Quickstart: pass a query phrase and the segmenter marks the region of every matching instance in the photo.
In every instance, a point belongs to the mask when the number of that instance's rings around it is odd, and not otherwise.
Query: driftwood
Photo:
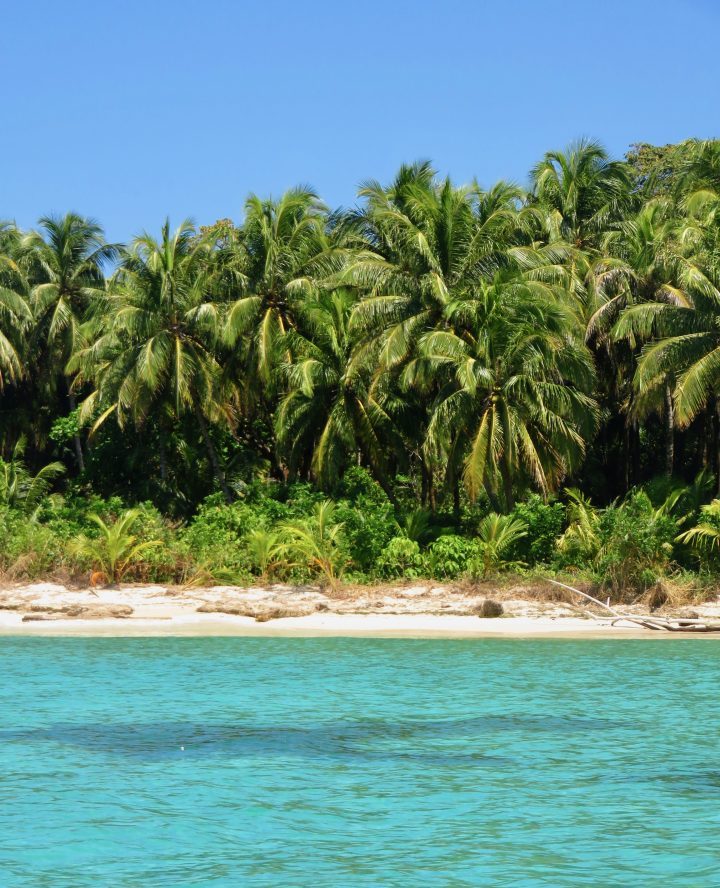
[[[624,614],[609,605],[574,587],[551,579],[550,583],[576,594],[609,612],[612,617],[599,618],[586,609],[585,612],[594,619],[610,620],[610,625],[613,626],[620,622],[629,622],[650,630],[677,632],[720,632],[720,622],[714,622],[703,619],[662,617],[651,615],[640,615]]]

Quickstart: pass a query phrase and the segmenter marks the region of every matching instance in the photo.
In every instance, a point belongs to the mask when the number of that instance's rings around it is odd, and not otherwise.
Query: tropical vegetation
[[[458,185],[423,162],[401,167],[391,183],[364,182],[354,209],[332,210],[309,187],[294,188],[276,200],[250,195],[238,220],[222,219],[209,226],[163,221],[157,235],[144,232],[127,244],[108,243],[99,222],[75,213],[43,217],[32,231],[0,223],[0,568],[13,577],[94,570],[114,582],[122,577],[190,581],[315,578],[324,583],[421,576],[486,578],[506,569],[583,571],[615,594],[643,592],[673,573],[715,574],[720,560],[720,141],[692,140],[669,146],[634,145],[623,160],[611,158],[599,144],[586,140],[546,154],[531,170],[526,189],[510,183]]]

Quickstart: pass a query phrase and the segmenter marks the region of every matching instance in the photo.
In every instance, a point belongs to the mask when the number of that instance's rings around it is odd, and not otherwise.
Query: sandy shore
[[[161,619],[128,618],[118,619],[54,620],[50,622],[23,622],[16,616],[0,615],[0,635],[140,637],[179,636],[310,637],[394,637],[417,638],[485,638],[498,637],[521,638],[657,638],[679,637],[675,634],[648,632],[629,625],[612,627],[586,620],[569,618],[515,617],[488,619],[459,616],[335,614],[276,619],[271,622],[259,623],[249,617],[196,615]]]
[[[349,636],[437,638],[543,637],[584,638],[678,638],[680,633],[651,632],[630,624],[611,626],[607,621],[592,619],[572,604],[529,597],[529,587],[517,586],[494,591],[493,599],[501,599],[504,614],[494,618],[479,616],[489,590],[427,584],[361,588],[328,595],[318,588],[277,585],[266,587],[218,587],[194,589],[153,586],[127,586],[106,590],[75,589],[50,582],[0,588],[0,635],[47,636]],[[696,608],[702,616],[720,617],[720,602],[711,602]],[[720,636],[692,636],[716,639]]]

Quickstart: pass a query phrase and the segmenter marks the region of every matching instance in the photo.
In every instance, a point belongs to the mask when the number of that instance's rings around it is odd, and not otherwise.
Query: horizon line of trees
[[[166,221],[157,237],[144,232],[127,245],[107,243],[99,223],[74,213],[40,218],[37,230],[23,231],[11,223],[0,224],[0,455],[7,459],[20,445],[31,468],[60,458],[76,485],[132,501],[151,499],[167,512],[186,516],[214,489],[230,501],[255,477],[307,480],[331,493],[348,465],[366,466],[393,502],[410,492],[422,506],[460,513],[461,501],[486,497],[492,510],[508,512],[530,490],[547,497],[570,483],[603,503],[658,473],[688,479],[704,468],[720,478],[720,141],[691,140],[664,148],[637,144],[622,161],[610,158],[599,144],[583,139],[563,151],[548,152],[532,170],[528,190],[509,183],[457,186],[424,162],[403,166],[389,185],[366,181],[354,209],[331,212],[308,186],[292,189],[277,200],[248,197],[243,219],[197,228],[187,220],[173,231]]]

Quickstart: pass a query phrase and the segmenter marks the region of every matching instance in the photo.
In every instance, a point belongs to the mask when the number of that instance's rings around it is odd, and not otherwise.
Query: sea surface
[[[188,886],[513,886],[673,888],[720,886],[720,643],[704,640],[464,640],[228,638],[94,639],[0,638],[0,887],[43,886],[50,888]]]

